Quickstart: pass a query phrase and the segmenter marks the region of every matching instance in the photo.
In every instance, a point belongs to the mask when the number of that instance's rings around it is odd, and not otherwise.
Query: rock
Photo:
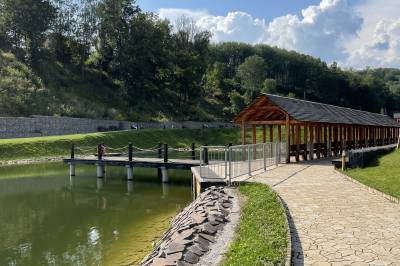
[[[194,264],[198,262],[200,260],[200,256],[190,251],[187,251],[184,256],[184,260],[187,262]]]
[[[222,230],[225,225],[230,220],[228,219],[232,206],[232,196],[228,195],[223,187],[210,187],[204,192],[193,202],[182,210],[175,218],[172,222],[169,230],[163,235],[161,239],[156,245],[153,250],[144,260],[140,265],[142,266],[159,265],[181,265],[183,266],[196,264],[204,254],[210,250],[210,244],[216,242],[215,237],[220,230]]]

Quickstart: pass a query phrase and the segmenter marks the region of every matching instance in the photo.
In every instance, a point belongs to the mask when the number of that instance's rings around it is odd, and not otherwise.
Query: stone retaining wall
[[[62,117],[40,116],[32,116],[30,117],[0,117],[0,138],[3,139],[10,138],[33,137],[58,135],[75,134],[92,133],[101,131],[124,130],[146,128],[201,128],[205,127],[214,128],[230,128],[235,126],[230,123],[222,123],[214,122],[210,123],[204,122],[193,122],[189,121],[185,122],[169,122],[165,123],[147,122],[116,121],[110,120],[104,120],[81,118]]]
[[[171,227],[163,236],[152,252],[146,257],[140,265],[142,266],[169,265],[192,265],[198,263],[201,257],[209,251],[211,247],[217,240],[217,235],[231,219],[229,219],[233,203],[233,197],[227,193],[226,188],[218,187],[209,188],[179,214],[174,219]]]

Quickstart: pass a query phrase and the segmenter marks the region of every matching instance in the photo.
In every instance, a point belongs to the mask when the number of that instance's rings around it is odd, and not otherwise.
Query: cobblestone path
[[[252,178],[253,181],[269,184],[278,192],[290,211],[289,217],[292,236],[293,265],[400,265],[400,205],[391,202],[381,196],[370,193],[356,184],[347,180],[334,170],[329,161],[315,161],[311,163],[305,163],[285,165]]]

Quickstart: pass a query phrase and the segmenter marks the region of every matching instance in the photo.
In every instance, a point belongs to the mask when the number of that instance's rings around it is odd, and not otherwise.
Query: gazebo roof
[[[370,112],[320,103],[309,101],[296,99],[270,94],[263,94],[258,97],[243,110],[234,118],[234,123],[241,123],[244,119],[245,121],[258,122],[274,120],[284,120],[287,113],[290,117],[290,119],[300,122],[322,123],[339,124],[350,124],[370,126],[395,127],[400,127],[400,125],[393,119],[389,116]]]

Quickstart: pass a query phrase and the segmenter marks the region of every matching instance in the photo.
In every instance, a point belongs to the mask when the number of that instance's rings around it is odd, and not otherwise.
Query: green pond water
[[[169,171],[171,183],[167,185],[158,183],[155,170],[135,169],[135,180],[129,183],[125,178],[127,171],[123,168],[107,168],[105,179],[96,179],[94,166],[77,166],[77,177],[69,178],[68,167],[59,163],[20,166],[8,166],[0,167],[0,265],[119,265],[136,264],[152,249],[152,242],[156,241],[169,226],[171,219],[191,201],[190,176],[189,171]]]

